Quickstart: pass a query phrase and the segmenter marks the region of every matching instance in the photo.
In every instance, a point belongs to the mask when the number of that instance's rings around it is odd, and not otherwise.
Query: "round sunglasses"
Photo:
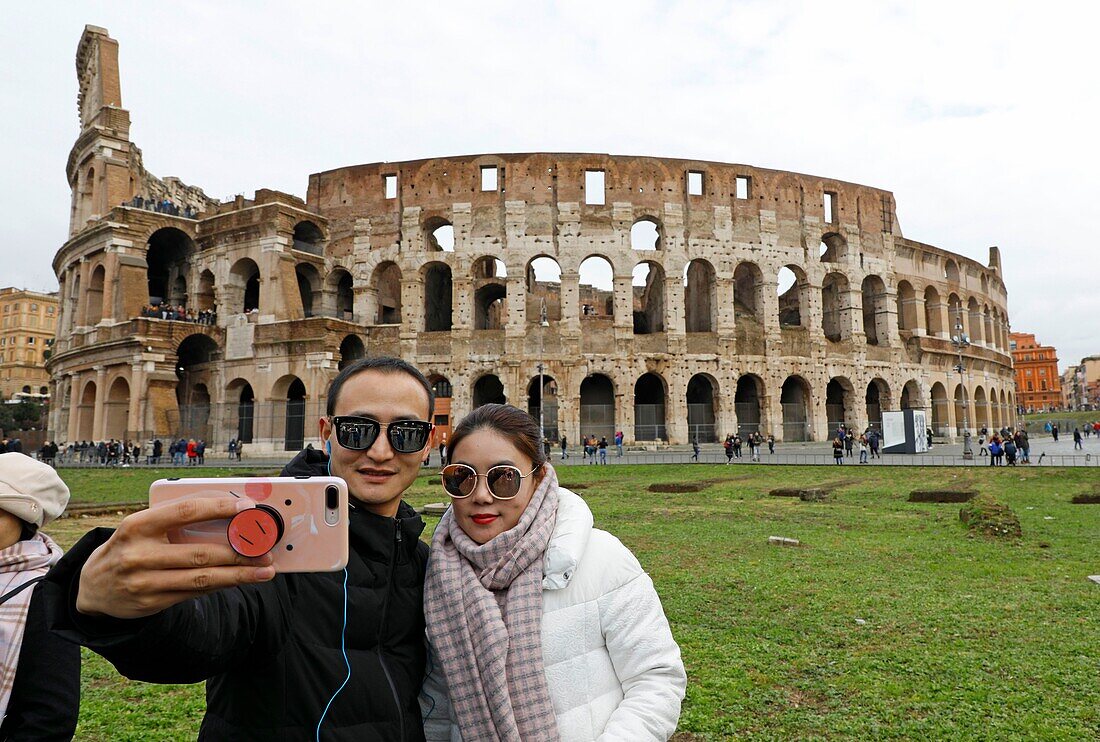
[[[359,451],[370,449],[383,429],[393,450],[398,453],[414,453],[423,450],[430,438],[433,426],[431,422],[416,420],[400,420],[385,424],[371,418],[358,416],[339,416],[331,418],[335,439],[343,448]]]
[[[517,467],[509,465],[500,465],[492,467],[484,474],[480,474],[471,466],[464,464],[450,464],[441,469],[441,480],[444,489],[452,499],[463,499],[473,494],[476,489],[478,478],[485,477],[489,493],[497,500],[511,500],[517,495],[524,479],[530,476],[541,467],[535,466],[526,476]]]

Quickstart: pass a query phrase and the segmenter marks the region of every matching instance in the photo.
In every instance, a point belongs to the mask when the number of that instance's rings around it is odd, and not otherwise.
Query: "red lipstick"
[[[492,514],[477,514],[470,517],[477,525],[486,525],[494,521],[499,516]]]

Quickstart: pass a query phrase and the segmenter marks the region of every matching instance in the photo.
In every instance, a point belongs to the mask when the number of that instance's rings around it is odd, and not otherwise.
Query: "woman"
[[[592,514],[582,498],[561,487],[539,444],[538,424],[526,413],[507,405],[488,404],[468,415],[453,432],[450,463],[440,475],[452,503],[435,531],[425,586],[425,614],[433,655],[425,688],[425,732],[429,740],[593,740],[597,739],[666,740],[674,733],[686,684],[685,669],[653,584],[632,554],[614,536],[593,528]]]

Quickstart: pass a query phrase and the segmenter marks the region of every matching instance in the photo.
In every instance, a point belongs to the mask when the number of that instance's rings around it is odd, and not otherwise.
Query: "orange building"
[[[1061,379],[1059,374],[1057,353],[1054,347],[1040,345],[1033,334],[1023,333],[1010,333],[1010,347],[1014,361],[1017,391],[1017,403],[1027,412],[1054,409],[1062,406]]]

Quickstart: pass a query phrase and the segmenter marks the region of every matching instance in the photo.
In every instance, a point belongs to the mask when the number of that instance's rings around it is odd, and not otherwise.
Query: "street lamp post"
[[[969,338],[963,331],[963,327],[960,303],[956,307],[956,315],[955,332],[950,339],[957,352],[957,362],[955,369],[960,375],[963,398],[963,460],[973,460],[968,414],[968,395],[965,383],[965,369],[962,352],[966,348],[970,346]]]
[[[540,347],[538,367],[539,379],[539,423],[540,445],[544,445],[546,441],[544,423],[544,397],[545,393],[544,376],[544,339],[545,331],[549,326],[545,299],[542,299],[540,307]]]

